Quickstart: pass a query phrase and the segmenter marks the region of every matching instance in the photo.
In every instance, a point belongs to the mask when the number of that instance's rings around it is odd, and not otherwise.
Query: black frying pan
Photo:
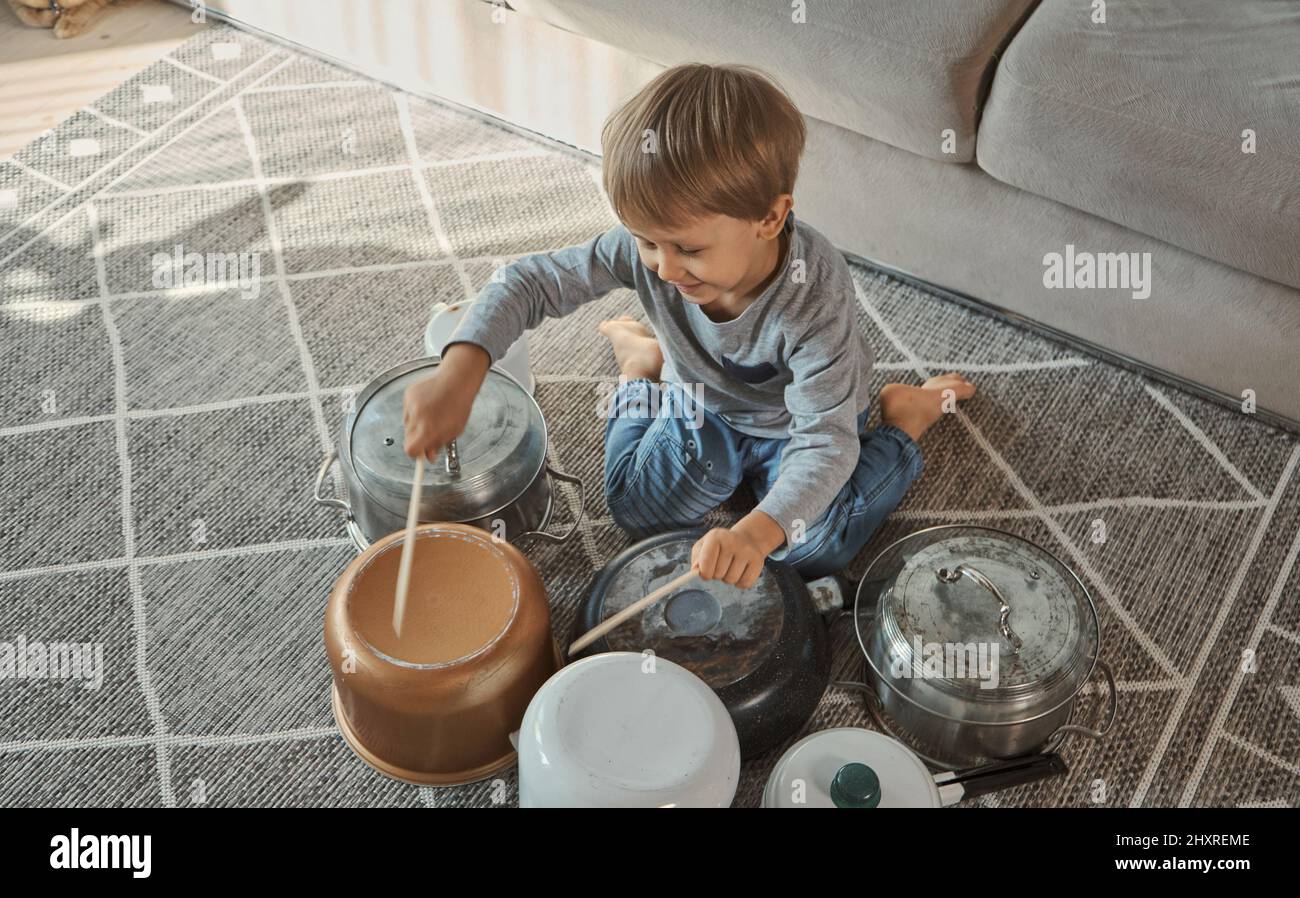
[[[785,742],[806,724],[828,685],[831,659],[824,621],[812,606],[806,584],[794,568],[769,558],[756,585],[745,591],[717,580],[694,580],[588,646],[578,657],[610,651],[651,651],[692,671],[712,688],[727,707],[738,732],[742,758],[754,758]],[[668,581],[690,569],[690,547],[708,531],[700,528],[661,533],[633,545],[611,560],[596,577],[586,600],[580,607],[574,625],[574,639]]]

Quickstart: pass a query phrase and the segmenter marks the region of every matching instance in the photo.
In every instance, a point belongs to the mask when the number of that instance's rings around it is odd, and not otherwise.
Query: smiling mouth
[[[688,289],[692,289],[701,285],[703,282],[689,283],[685,283],[671,282],[675,286],[676,286]]]

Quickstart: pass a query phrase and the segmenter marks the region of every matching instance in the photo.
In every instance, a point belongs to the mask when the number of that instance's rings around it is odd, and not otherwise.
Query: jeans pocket
[[[694,440],[688,440],[685,445],[674,437],[665,435],[664,440],[675,457],[675,466],[692,485],[702,493],[720,503],[731,497],[735,490],[735,486],[727,484],[721,476],[715,476],[713,462],[707,459],[702,461],[697,457],[698,445]]]
[[[693,455],[689,448],[672,438],[665,438],[663,450],[668,452],[668,468],[680,483],[679,489],[689,490],[689,495],[680,497],[687,500],[691,507],[705,504],[712,509],[728,500],[736,490],[736,486],[729,486],[724,482],[713,476],[711,468]]]

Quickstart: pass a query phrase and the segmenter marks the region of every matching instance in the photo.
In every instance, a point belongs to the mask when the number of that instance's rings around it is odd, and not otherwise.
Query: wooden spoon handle
[[[699,576],[699,568],[693,568],[686,573],[679,576],[601,623],[583,635],[570,646],[568,653],[570,657],[579,652],[626,620],[667,595],[691,582]]]
[[[424,457],[420,456],[416,458],[411,496],[408,511],[405,534],[398,572],[393,620],[393,627],[396,635],[400,638],[403,623],[411,569],[422,486],[424,465]]]

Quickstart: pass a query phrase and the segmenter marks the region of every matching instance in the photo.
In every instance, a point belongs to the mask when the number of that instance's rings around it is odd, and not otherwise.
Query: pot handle
[[[820,614],[831,614],[839,612],[846,612],[843,590],[835,575],[833,574],[809,581],[805,585],[809,593],[813,609]]]
[[[1060,727],[1048,737],[1049,741],[1057,736],[1072,733],[1077,733],[1095,739],[1103,739],[1111,730],[1116,720],[1118,708],[1118,695],[1115,681],[1111,667],[1099,658],[1096,665],[1101,668],[1108,686],[1110,710],[1106,717],[1105,724],[1098,730],[1083,726],[1066,724]]]
[[[868,715],[879,731],[893,738],[897,738],[893,730],[883,717],[880,701],[873,690],[868,684],[849,680],[831,680],[829,686],[860,692],[863,696],[865,705]]]
[[[533,536],[553,544],[561,544],[568,541],[577,530],[585,513],[585,488],[581,478],[561,473],[547,465],[545,469],[548,477],[557,479],[574,484],[577,488],[579,493],[578,515],[569,527],[562,535],[558,536],[539,530],[531,530],[520,534],[516,539]]]
[[[1069,773],[1069,768],[1065,761],[1056,753],[1034,755],[1010,760],[996,762],[967,769],[940,773],[934,776],[935,783],[940,789],[942,804],[947,805],[966,798],[970,798]]]
[[[339,455],[336,447],[325,459],[318,472],[313,493],[313,498],[316,503],[330,507],[338,508],[344,511],[350,520],[352,516],[350,505],[346,502],[337,498],[324,495],[322,491],[327,473]]]
[[[1022,640],[1010,627],[1009,619],[1011,608],[997,587],[985,574],[963,563],[952,569],[940,568],[936,570],[936,576],[941,582],[950,583],[956,582],[964,575],[973,580],[991,593],[1000,606],[999,625],[1003,635],[1018,653],[1022,647]]]

